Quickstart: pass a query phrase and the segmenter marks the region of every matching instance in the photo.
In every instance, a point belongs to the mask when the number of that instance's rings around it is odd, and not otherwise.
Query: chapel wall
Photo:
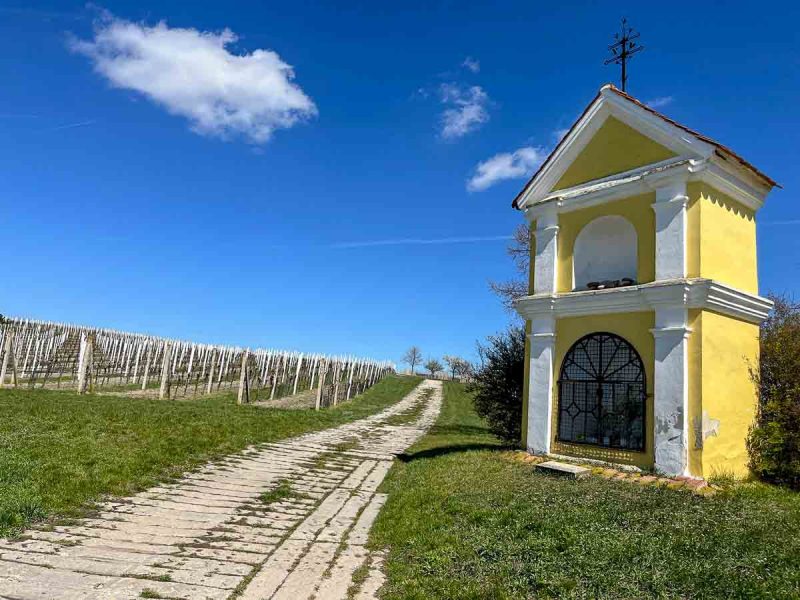
[[[700,332],[702,343],[701,413],[690,421],[690,447],[695,445],[698,426],[702,435],[702,473],[697,474],[706,478],[718,475],[732,475],[740,477],[749,475],[746,441],[750,427],[753,423],[757,405],[756,389],[750,375],[750,368],[757,365],[759,353],[759,325],[704,310],[700,316],[701,322]]]
[[[689,198],[687,235],[687,269],[689,277],[700,277],[712,279],[749,293],[758,294],[758,278],[756,244],[756,228],[754,212],[705,183],[690,183],[687,189]]]

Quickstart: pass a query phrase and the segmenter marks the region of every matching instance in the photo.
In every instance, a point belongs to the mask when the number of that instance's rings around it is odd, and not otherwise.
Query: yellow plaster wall
[[[653,282],[655,275],[655,216],[651,205],[655,200],[655,192],[627,198],[617,201],[589,208],[563,213],[559,216],[557,292],[568,292],[573,290],[573,254],[575,239],[583,227],[596,218],[609,215],[618,215],[624,217],[635,227],[638,240],[638,272],[636,276],[639,283]]]
[[[748,476],[746,441],[749,428],[753,421],[756,409],[756,391],[749,374],[749,366],[757,363],[759,350],[759,329],[757,325],[707,311],[702,311],[700,332],[702,341],[702,411],[708,418],[720,421],[718,435],[706,437],[703,443],[702,456],[702,473],[696,473],[707,478],[719,474],[732,474],[739,477]],[[696,424],[692,419],[690,426],[692,432]],[[692,434],[690,447],[695,445]]]
[[[688,405],[689,441],[688,464],[690,476],[702,477],[702,450],[697,447],[694,441],[694,431],[693,426],[696,417],[701,416],[702,412],[702,369],[703,365],[702,358],[702,311],[698,309],[689,309],[688,314],[688,325],[692,330],[687,341],[688,345],[687,357],[688,361]]]
[[[691,183],[686,190],[689,195],[687,237],[687,267],[689,276],[714,279],[738,289],[752,293],[758,293],[755,213],[704,183]]]
[[[567,169],[553,188],[555,190],[566,188],[649,164],[662,161],[676,156],[673,152],[657,143],[615,118],[610,116],[598,130],[586,146]]]
[[[560,454],[634,465],[646,468],[652,467],[654,462],[653,445],[653,383],[655,359],[654,354],[654,340],[650,330],[654,325],[654,312],[638,312],[636,313],[613,314],[563,318],[557,320],[556,328],[553,423],[552,452]],[[586,445],[562,443],[557,441],[558,395],[557,382],[564,357],[571,346],[584,335],[597,332],[609,332],[621,336],[634,346],[644,362],[647,381],[647,400],[645,425],[646,445],[646,452],[633,452]]]

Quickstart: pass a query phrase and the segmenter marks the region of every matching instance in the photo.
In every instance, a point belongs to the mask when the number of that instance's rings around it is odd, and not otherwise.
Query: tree
[[[480,348],[484,363],[475,371],[470,389],[474,392],[474,404],[476,412],[485,419],[492,433],[505,442],[518,444],[521,438],[521,428],[523,396],[525,339],[524,329],[520,327],[511,327],[505,333],[488,337],[488,343]]]
[[[471,369],[469,362],[462,358],[456,356],[444,355],[443,359],[447,365],[451,375],[451,379],[455,379],[458,377],[466,376]]]
[[[420,349],[416,346],[412,346],[407,350],[402,359],[406,363],[410,365],[412,376],[414,373],[415,365],[419,364],[422,360],[422,354]]]
[[[441,364],[437,359],[431,358],[426,363],[424,366],[430,373],[432,377],[435,377],[436,373],[442,370],[444,368]]]
[[[458,377],[463,378],[470,377],[474,370],[473,365],[469,361],[465,359],[461,359],[461,362],[457,371]]]
[[[508,310],[512,310],[512,303],[514,299],[528,294],[528,285],[531,243],[531,232],[530,227],[527,223],[518,226],[514,231],[512,240],[505,251],[511,257],[519,276],[513,279],[501,282],[491,281],[489,283],[491,289],[501,300],[503,304]]]
[[[457,369],[458,369],[460,360],[458,357],[449,355],[444,355],[443,359],[446,364],[451,375],[451,379],[455,379]]]
[[[770,297],[775,303],[773,311],[761,327],[760,340],[760,357],[758,369],[751,368],[751,373],[758,395],[758,409],[756,419],[747,438],[751,470],[764,480],[800,489],[800,305],[787,297]]]

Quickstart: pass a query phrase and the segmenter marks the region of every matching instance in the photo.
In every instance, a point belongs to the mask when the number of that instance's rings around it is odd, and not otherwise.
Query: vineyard
[[[342,356],[333,356],[266,349],[255,349],[194,343],[139,334],[56,323],[7,318],[0,326],[0,388],[6,386],[73,390],[82,393],[100,391],[129,393],[168,399],[182,398],[227,391],[236,391],[238,403],[262,402],[304,393],[312,396],[316,409],[338,404],[364,391],[394,369],[391,362]]]

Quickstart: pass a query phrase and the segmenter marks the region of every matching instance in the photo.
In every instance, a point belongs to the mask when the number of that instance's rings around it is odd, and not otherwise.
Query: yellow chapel
[[[756,391],[749,374],[758,361],[759,327],[773,304],[758,294],[755,215],[776,183],[725,146],[664,116],[611,85],[605,85],[512,203],[532,225],[529,295],[516,299],[515,309],[526,320],[526,364],[523,412],[523,443],[531,453],[571,457],[638,466],[672,476],[707,478],[716,474],[747,475],[746,437],[756,411]]]

